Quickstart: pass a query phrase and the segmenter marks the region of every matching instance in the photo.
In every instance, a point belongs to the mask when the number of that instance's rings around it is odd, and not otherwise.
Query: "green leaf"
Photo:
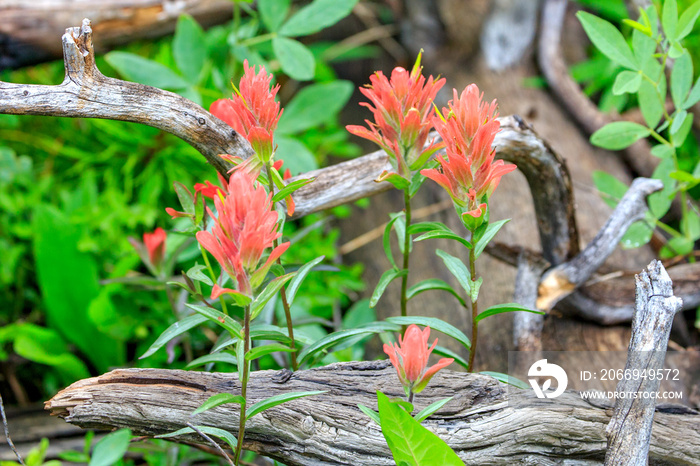
[[[515,303],[506,303],[492,306],[477,315],[475,322],[479,322],[485,318],[498,314],[510,312],[522,311],[531,313],[544,315],[546,313],[539,311],[530,309],[519,304]]]
[[[123,457],[128,449],[132,435],[130,429],[122,429],[109,434],[96,443],[90,459],[89,466],[111,466]]]
[[[171,340],[208,320],[204,315],[194,314],[172,324],[165,330],[139,359],[145,358],[153,354]]]
[[[219,428],[204,426],[194,426],[200,431],[204,433],[221,439],[227,442],[231,450],[235,450],[237,443],[237,439],[229,432]],[[170,438],[188,434],[194,434],[198,435],[191,427],[186,427],[167,434],[157,435],[154,438]]]
[[[318,169],[319,165],[314,155],[304,143],[295,138],[282,135],[279,136],[275,135],[275,142],[278,146],[275,152],[275,159],[284,161],[284,168],[289,169],[292,175],[296,175]]]
[[[695,104],[700,101],[700,77],[698,77],[688,97],[682,106],[683,109],[687,109]]]
[[[293,79],[300,81],[305,81],[313,78],[315,71],[315,59],[311,51],[305,46],[301,42],[283,37],[276,37],[272,40],[273,50],[279,62],[283,72]]]
[[[674,149],[668,145],[664,144],[658,144],[651,149],[651,154],[659,158],[663,159],[667,158],[672,157],[674,153]]]
[[[255,403],[246,409],[246,419],[250,419],[257,414],[275,406],[300,398],[322,394],[328,391],[306,391],[304,392],[291,392],[273,396]]]
[[[376,331],[369,329],[349,329],[332,333],[318,340],[314,343],[304,348],[298,356],[298,361],[300,366],[311,356],[319,352],[342,343],[343,342],[358,335],[364,335],[376,333]]]
[[[195,415],[216,407],[226,404],[230,403],[241,404],[245,402],[245,398],[240,395],[234,395],[230,393],[220,393],[210,397],[200,406],[196,410],[192,412],[192,415]]]
[[[245,360],[251,361],[275,352],[292,352],[296,351],[287,346],[277,343],[273,343],[255,347],[250,350],[245,356]]]
[[[690,116],[686,110],[682,110],[677,112],[673,119],[673,123],[671,125],[669,130],[671,134],[675,136],[679,131],[683,125],[685,121],[684,120]]]
[[[449,397],[442,400],[437,401],[431,404],[425,408],[415,415],[413,416],[415,420],[419,423],[426,419],[431,415],[436,412],[452,399],[454,397]]]
[[[257,317],[271,298],[275,296],[282,286],[292,279],[296,274],[298,272],[292,272],[272,280],[265,288],[255,299],[251,305],[251,321]]]
[[[198,305],[186,304],[186,306],[229,331],[232,335],[240,339],[243,339],[242,326],[231,317],[218,310],[204,306]]]
[[[592,173],[593,181],[601,196],[605,203],[612,208],[615,208],[624,195],[629,187],[607,172],[597,170]]]
[[[636,21],[632,20],[628,18],[624,18],[622,21],[624,25],[625,24],[650,37],[652,33],[650,27],[648,26],[643,25]]]
[[[391,246],[391,231],[394,224],[399,218],[403,214],[398,214],[400,215],[393,216],[389,222],[385,226],[383,234],[383,248],[386,256],[393,268],[394,269],[399,269],[393,257]]]
[[[620,31],[609,22],[583,11],[580,11],[576,14],[589,38],[598,49],[611,60],[623,66],[634,70],[638,69],[635,59],[628,45]]]
[[[659,255],[663,259],[668,259],[674,257],[680,256],[684,256],[689,254],[693,252],[694,241],[684,237],[675,237],[670,239],[666,245],[662,248]]]
[[[182,207],[184,212],[192,214],[195,214],[194,197],[193,195],[185,185],[177,181],[173,183],[175,192]]]
[[[681,230],[682,234],[691,240],[695,241],[700,238],[700,217],[697,212],[693,210],[688,210],[681,220]]]
[[[623,249],[632,249],[640,247],[649,242],[652,236],[654,229],[654,219],[652,214],[647,211],[647,219],[634,222],[628,229],[621,239],[620,242]]]
[[[184,77],[193,85],[197,85],[207,57],[207,50],[204,32],[196,20],[189,15],[185,14],[181,14],[178,20],[172,46],[172,50],[174,61]]]
[[[414,234],[431,231],[439,231],[452,232],[452,230],[444,224],[440,222],[423,222],[419,223],[415,223],[411,225],[408,230],[410,234]]]
[[[81,351],[96,367],[99,371],[107,371],[110,367],[123,365],[125,361],[125,350],[124,343],[114,338],[106,338],[90,315],[90,308],[94,300],[99,297],[101,288],[98,278],[98,266],[90,254],[80,251],[78,246],[84,233],[70,222],[66,214],[51,206],[38,204],[32,212],[31,231],[33,235],[33,249],[36,272],[36,279],[40,289],[48,326],[54,328],[68,341],[76,345]],[[112,306],[104,305],[95,310],[100,311],[102,320],[117,319],[116,312]],[[110,304],[108,295],[105,303]]]
[[[211,363],[216,363],[216,362],[238,366],[238,362],[237,358],[231,353],[227,351],[221,352],[216,352],[202,356],[193,360],[186,365],[186,368],[189,369]]]
[[[657,165],[651,177],[662,181],[664,186],[662,190],[650,194],[647,198],[650,210],[654,217],[658,219],[662,218],[668,211],[671,205],[677,185],[676,181],[671,178],[670,174],[675,171],[675,164],[673,159],[664,159]]]
[[[434,354],[439,355],[445,357],[454,359],[455,362],[463,367],[468,370],[469,366],[468,361],[459,354],[440,345],[436,345],[433,351]]]
[[[352,82],[344,80],[338,80],[327,83],[312,84],[300,90],[285,107],[278,123],[276,134],[294,134],[317,126],[330,121],[347,103],[353,92],[354,86]]]
[[[643,117],[648,126],[655,129],[663,115],[663,108],[660,102],[659,96],[656,90],[652,84],[646,81],[643,81],[640,86],[638,93],[638,100]],[[620,142],[620,146],[622,143],[627,144],[619,148],[624,148],[630,145],[636,141],[636,139],[630,141],[626,139]],[[614,140],[614,135],[608,135],[612,140],[611,144],[615,147]],[[608,126],[601,128],[600,132]]]
[[[450,447],[442,440],[429,430],[424,427],[396,403],[392,403],[387,396],[377,391],[380,421],[382,432],[388,444],[397,465],[406,464],[410,466],[429,465],[454,466],[464,466],[464,464]]]
[[[677,0],[665,0],[664,3],[662,13],[662,24],[663,30],[666,36],[670,41],[674,41],[676,37],[678,19]]]
[[[676,35],[675,40],[680,41],[691,32],[697,20],[698,16],[700,16],[700,2],[695,1],[682,13],[678,22],[676,30]]]
[[[625,93],[636,93],[640,86],[642,79],[642,74],[639,72],[625,70],[620,72],[617,76],[612,89],[615,95],[621,95]]]
[[[469,296],[471,292],[471,283],[472,285],[471,276],[469,270],[463,262],[457,258],[442,250],[437,249],[436,254],[441,257],[448,269],[457,280]]]
[[[428,239],[436,238],[451,239],[457,241],[463,245],[468,249],[472,249],[472,245],[470,242],[459,235],[451,231],[448,232],[439,230],[435,230],[426,233],[415,239],[414,241],[422,241]]]
[[[390,215],[392,218],[396,217],[397,219],[394,225],[394,230],[397,236],[399,250],[402,255],[404,254],[406,237],[405,212],[401,212],[399,213],[391,213]],[[412,251],[412,242],[409,238],[409,252]]]
[[[90,461],[90,457],[84,453],[72,450],[65,450],[58,453],[58,458],[65,461],[76,463],[87,463]],[[14,465],[17,463],[9,463]]]
[[[400,270],[392,268],[383,273],[379,280],[377,285],[371,297],[370,302],[370,306],[371,308],[375,307],[384,292],[389,284],[396,278],[406,276],[408,273],[408,269]]]
[[[450,324],[440,319],[431,317],[411,316],[397,316],[388,318],[386,320],[391,323],[403,326],[413,324],[424,326],[440,332],[453,338],[464,346],[468,350],[471,346],[470,340],[462,331]]]
[[[361,404],[357,404],[358,408],[365,414],[373,420],[376,424],[380,425],[380,421],[379,414],[375,411]]]
[[[642,125],[632,122],[616,122],[610,123],[595,132],[591,137],[591,143],[600,147],[611,150],[621,150],[631,145],[639,139],[649,136],[650,130]]]
[[[290,4],[290,0],[258,0],[257,4],[259,13],[261,17],[262,21],[270,32],[276,32],[288,14]]]
[[[279,31],[279,35],[292,36],[300,36],[313,34],[321,30],[334,24],[351,13],[352,9],[358,0],[314,0],[312,3],[302,8],[298,11],[283,25]]]
[[[530,389],[531,386],[515,377],[505,374],[497,372],[487,371],[481,371],[480,374],[488,375],[496,379],[501,382],[509,384],[522,389]]]
[[[187,271],[186,275],[194,280],[200,281],[212,287],[214,284],[208,276],[201,271],[207,267],[200,264],[196,264]]]
[[[476,245],[474,252],[475,254],[475,258],[479,257],[487,245],[505,224],[511,220],[506,219],[491,223],[490,223]]]
[[[692,85],[693,71],[693,66],[690,54],[686,51],[674,63],[670,78],[670,89],[673,101],[676,108],[681,108],[687,97]]]
[[[678,129],[677,127],[676,133],[672,132],[673,139],[673,143],[674,147],[680,147],[686,139],[690,131],[694,117],[694,114],[690,113],[687,113],[684,118]]]
[[[108,53],[104,56],[106,61],[126,79],[143,84],[163,89],[184,89],[189,86],[189,82],[177,74],[169,68],[159,63],[128,52],[114,51]]]
[[[632,49],[638,63],[644,68],[644,65],[650,60],[654,60],[653,55],[657,48],[657,44],[655,40],[639,31],[633,31],[632,38]]]
[[[449,292],[456,298],[457,298],[462,306],[467,307],[467,305],[463,298],[447,283],[445,281],[438,279],[427,279],[412,286],[407,290],[406,297],[408,301],[415,296],[429,290],[443,290]]]
[[[314,178],[306,178],[297,180],[285,185],[285,187],[275,193],[273,197],[273,202],[278,202],[286,198],[286,197],[302,187],[314,181]]]
[[[311,261],[307,263],[298,270],[295,275],[292,279],[286,291],[287,300],[290,307],[293,302],[301,284],[316,265],[323,261],[323,259],[326,257],[322,255]]]

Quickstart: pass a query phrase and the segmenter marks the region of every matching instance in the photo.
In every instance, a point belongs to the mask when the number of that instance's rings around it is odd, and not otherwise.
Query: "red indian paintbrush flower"
[[[434,365],[426,370],[429,357],[437,343],[437,339],[433,342],[432,346],[428,347],[430,328],[426,327],[422,332],[418,326],[412,324],[407,329],[403,338],[399,337],[399,344],[384,344],[383,349],[389,357],[392,364],[396,369],[400,380],[408,393],[418,393],[422,391],[437,372],[453,362],[454,358],[442,358]]]
[[[442,169],[431,169],[421,170],[422,174],[438,183],[447,191],[457,206],[467,215],[477,218],[481,217],[487,206],[486,202],[498,185],[502,176],[516,169],[515,165],[506,163],[501,160],[494,161],[495,152],[492,148],[493,141],[500,128],[500,123],[495,119],[498,115],[496,101],[490,103],[482,102],[483,95],[475,84],[470,84],[458,97],[457,90],[453,91],[453,99],[434,120],[435,127],[445,143],[447,160],[441,156],[436,157]]]
[[[214,256],[224,270],[237,281],[238,291],[215,286],[212,293],[212,299],[225,292],[232,293],[239,292],[250,297],[253,289],[261,283],[272,264],[289,246],[288,242],[279,245],[271,252],[266,262],[259,268],[259,262],[265,250],[273,246],[274,240],[282,235],[277,230],[277,213],[272,210],[272,195],[268,194],[262,186],[255,186],[254,178],[246,171],[238,170],[232,173],[229,182],[214,199],[218,218],[208,208],[208,213],[215,221],[211,232],[201,230],[195,235],[200,244]],[[224,197],[223,192],[229,193]]]
[[[158,227],[151,233],[144,233],[143,240],[145,246],[148,252],[149,258],[152,264],[157,267],[163,259],[166,239],[166,233],[162,228]]]
[[[250,143],[256,154],[256,158],[251,158],[244,162],[244,168],[253,173],[258,173],[262,165],[268,162],[274,153],[273,134],[282,113],[279,102],[274,101],[279,88],[279,84],[270,89],[270,85],[273,78],[272,74],[267,74],[265,67],[261,65],[257,74],[254,66],[250,67],[245,59],[244,64],[244,74],[240,81],[239,88],[234,88],[235,92],[232,99],[219,99],[210,106],[211,113],[230,125],[234,130],[245,137]]]
[[[431,143],[429,147],[424,147],[433,124],[431,119],[433,99],[445,82],[444,78],[435,80],[431,75],[428,80],[421,74],[420,55],[410,73],[402,67],[395,67],[389,80],[380,70],[370,77],[371,84],[359,89],[372,103],[361,103],[373,112],[374,122],[365,120],[369,128],[355,125],[346,126],[348,131],[357,136],[372,140],[390,155],[390,160],[396,173],[409,181],[413,172],[422,167],[431,155],[442,146],[437,143]],[[384,173],[379,180],[388,179],[388,174]]]

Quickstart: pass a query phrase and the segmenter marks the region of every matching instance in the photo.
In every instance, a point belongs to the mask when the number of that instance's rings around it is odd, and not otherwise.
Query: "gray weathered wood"
[[[682,307],[682,301],[673,295],[672,282],[661,262],[654,260],[644,271],[636,277],[636,312],[632,325],[632,332],[625,371],[655,371],[663,368],[669,337],[674,316]],[[620,465],[629,465],[642,466],[648,464],[649,449],[656,402],[655,398],[646,398],[642,395],[657,393],[661,382],[660,378],[644,377],[632,378],[620,380],[616,392],[630,395],[616,400],[612,419],[606,430],[608,441],[608,449],[605,460],[605,466]]]
[[[518,351],[542,351],[542,334],[544,319],[544,315],[525,312],[516,312],[513,317],[513,330],[514,344]],[[522,305],[530,309],[535,309],[538,292],[538,287],[544,268],[540,265],[528,262],[523,253],[518,260],[517,272],[514,295],[514,302]]]
[[[618,243],[631,224],[643,218],[647,210],[646,197],[650,194],[663,188],[663,183],[659,180],[643,178],[636,178],[631,186],[600,231],[586,248],[573,259],[548,270],[544,275],[540,284],[537,305],[538,309],[547,310],[552,309],[556,303],[569,294],[586,281],[605,261],[616,248]]]
[[[424,424],[447,442],[467,464],[539,464],[599,464],[606,453],[605,428],[610,418],[609,406],[592,406],[571,390],[558,398],[555,403],[510,403],[510,388],[487,376],[442,370],[415,400],[418,410],[443,397],[455,397]],[[357,402],[376,409],[376,391],[380,390],[390,396],[403,396],[395,370],[385,361],[334,364],[291,374],[287,371],[261,371],[252,373],[248,391],[251,401],[296,390],[328,390],[325,394],[296,400],[273,408],[251,419],[246,430],[245,448],[277,459],[289,465],[391,465],[390,453],[378,427],[356,407]],[[240,387],[235,374],[153,369],[123,369],[74,383],[46,403],[46,408],[70,423],[85,427],[107,429],[129,427],[137,434],[152,436],[180,429],[188,422],[222,428],[235,434],[238,426],[238,405],[225,405],[191,417],[191,412],[210,396],[220,392],[239,393]],[[697,428],[698,416],[658,412],[655,418],[650,453],[655,462],[700,463],[700,433]],[[179,439],[203,444],[201,437],[188,434]],[[677,448],[666,447],[672,437]]]

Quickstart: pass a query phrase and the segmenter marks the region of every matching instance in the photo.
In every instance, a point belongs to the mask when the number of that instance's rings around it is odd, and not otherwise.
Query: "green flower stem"
[[[405,215],[405,228],[403,254],[403,270],[409,270],[409,257],[410,253],[411,237],[408,232],[411,222],[411,205],[409,188],[404,189]],[[408,273],[402,277],[401,288],[401,316],[407,316],[407,291]]]
[[[408,403],[413,403],[415,393],[411,390],[413,389],[409,389],[409,394],[407,399]]]
[[[298,370],[298,365],[295,346],[294,331],[290,308],[287,298],[286,291],[286,285],[283,285],[280,290],[281,297],[287,325],[288,335],[291,340],[290,346],[292,350],[290,353],[292,369],[294,371]],[[270,163],[268,161],[265,166],[269,182],[269,190],[274,198],[275,188],[272,176]],[[275,239],[273,245],[276,248],[279,244],[278,239]],[[281,258],[277,258],[277,264],[281,265]]]
[[[240,45],[245,46],[250,46],[258,44],[264,42],[269,41],[277,37],[276,31],[271,33],[265,34],[248,39],[241,42]]]
[[[478,312],[478,296],[477,299],[472,301],[471,307],[472,315],[472,335],[468,363],[468,372],[473,372],[473,364],[476,350],[478,333],[478,324],[477,320]],[[473,247],[469,249],[469,266],[472,283],[476,282],[476,274],[475,263],[476,259],[475,255],[476,241],[473,241]],[[472,232],[472,241],[474,237],[474,232]]]
[[[202,254],[203,259],[208,270],[211,278],[214,283],[216,283],[217,279],[210,262],[207,254],[204,248],[200,246],[200,250]],[[222,312],[227,315],[229,314],[227,308],[223,294],[219,299],[221,304]]]
[[[250,362],[245,360],[245,355],[247,355],[250,349],[250,317],[251,313],[249,304],[245,307],[244,324],[244,361],[238,361],[238,364],[243,364],[243,372],[241,382],[241,396],[243,397],[243,401],[240,406],[239,427],[236,450],[234,454],[234,460],[236,465],[240,464],[240,459],[242,451],[242,447],[245,431],[247,400],[247,385],[249,377]]]

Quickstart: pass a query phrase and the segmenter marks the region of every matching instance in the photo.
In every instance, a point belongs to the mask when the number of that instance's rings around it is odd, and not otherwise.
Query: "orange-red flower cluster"
[[[427,80],[421,73],[422,69],[419,56],[411,72],[401,67],[395,67],[389,80],[380,70],[370,77],[371,84],[359,89],[372,103],[361,103],[370,109],[374,118],[374,122],[365,119],[368,127],[353,125],[346,126],[347,130],[353,134],[373,141],[389,154],[392,165],[396,173],[409,181],[413,171],[420,169],[431,155],[442,146],[432,143],[428,148],[424,147],[433,124],[431,120],[433,99],[445,82],[444,78],[435,80],[431,75]]]
[[[418,326],[412,324],[407,329],[403,338],[399,337],[399,344],[384,344],[383,349],[389,357],[392,364],[396,369],[401,383],[409,392],[418,393],[423,390],[436,373],[453,362],[454,358],[442,358],[434,365],[426,370],[429,356],[437,344],[437,339],[433,342],[432,346],[428,346],[430,328],[426,327],[422,332]]]
[[[440,184],[450,195],[457,206],[464,211],[463,216],[469,215],[475,218],[481,217],[487,206],[486,202],[498,185],[502,176],[516,169],[515,165],[506,163],[501,160],[494,161],[495,152],[492,148],[493,141],[500,128],[500,124],[496,119],[498,115],[496,101],[489,103],[482,101],[483,95],[475,84],[470,84],[460,95],[454,90],[453,99],[434,120],[435,127],[445,143],[447,159],[440,156],[436,157],[442,170],[434,169],[421,170],[422,174]]]
[[[217,216],[207,209],[209,214],[215,221],[211,232],[201,230],[195,235],[200,244],[213,255],[229,276],[236,279],[239,291],[220,287],[216,284],[212,291],[212,298],[216,299],[223,293],[241,293],[251,297],[253,289],[261,283],[272,264],[289,246],[289,241],[274,248],[264,265],[258,266],[263,254],[281,234],[277,230],[277,213],[272,210],[272,195],[267,193],[262,186],[256,186],[252,175],[242,170],[237,170],[232,173],[228,183],[224,187],[214,198]]]
[[[244,166],[249,172],[258,173],[262,165],[268,162],[274,153],[273,134],[282,113],[279,102],[274,101],[279,88],[279,84],[270,89],[273,76],[267,73],[264,66],[260,66],[258,74],[255,70],[255,66],[250,67],[245,59],[244,64],[244,72],[238,88],[234,88],[235,92],[232,99],[220,99],[211,104],[210,112],[228,124],[236,131],[248,140],[256,154],[256,158],[251,158],[244,162]]]

